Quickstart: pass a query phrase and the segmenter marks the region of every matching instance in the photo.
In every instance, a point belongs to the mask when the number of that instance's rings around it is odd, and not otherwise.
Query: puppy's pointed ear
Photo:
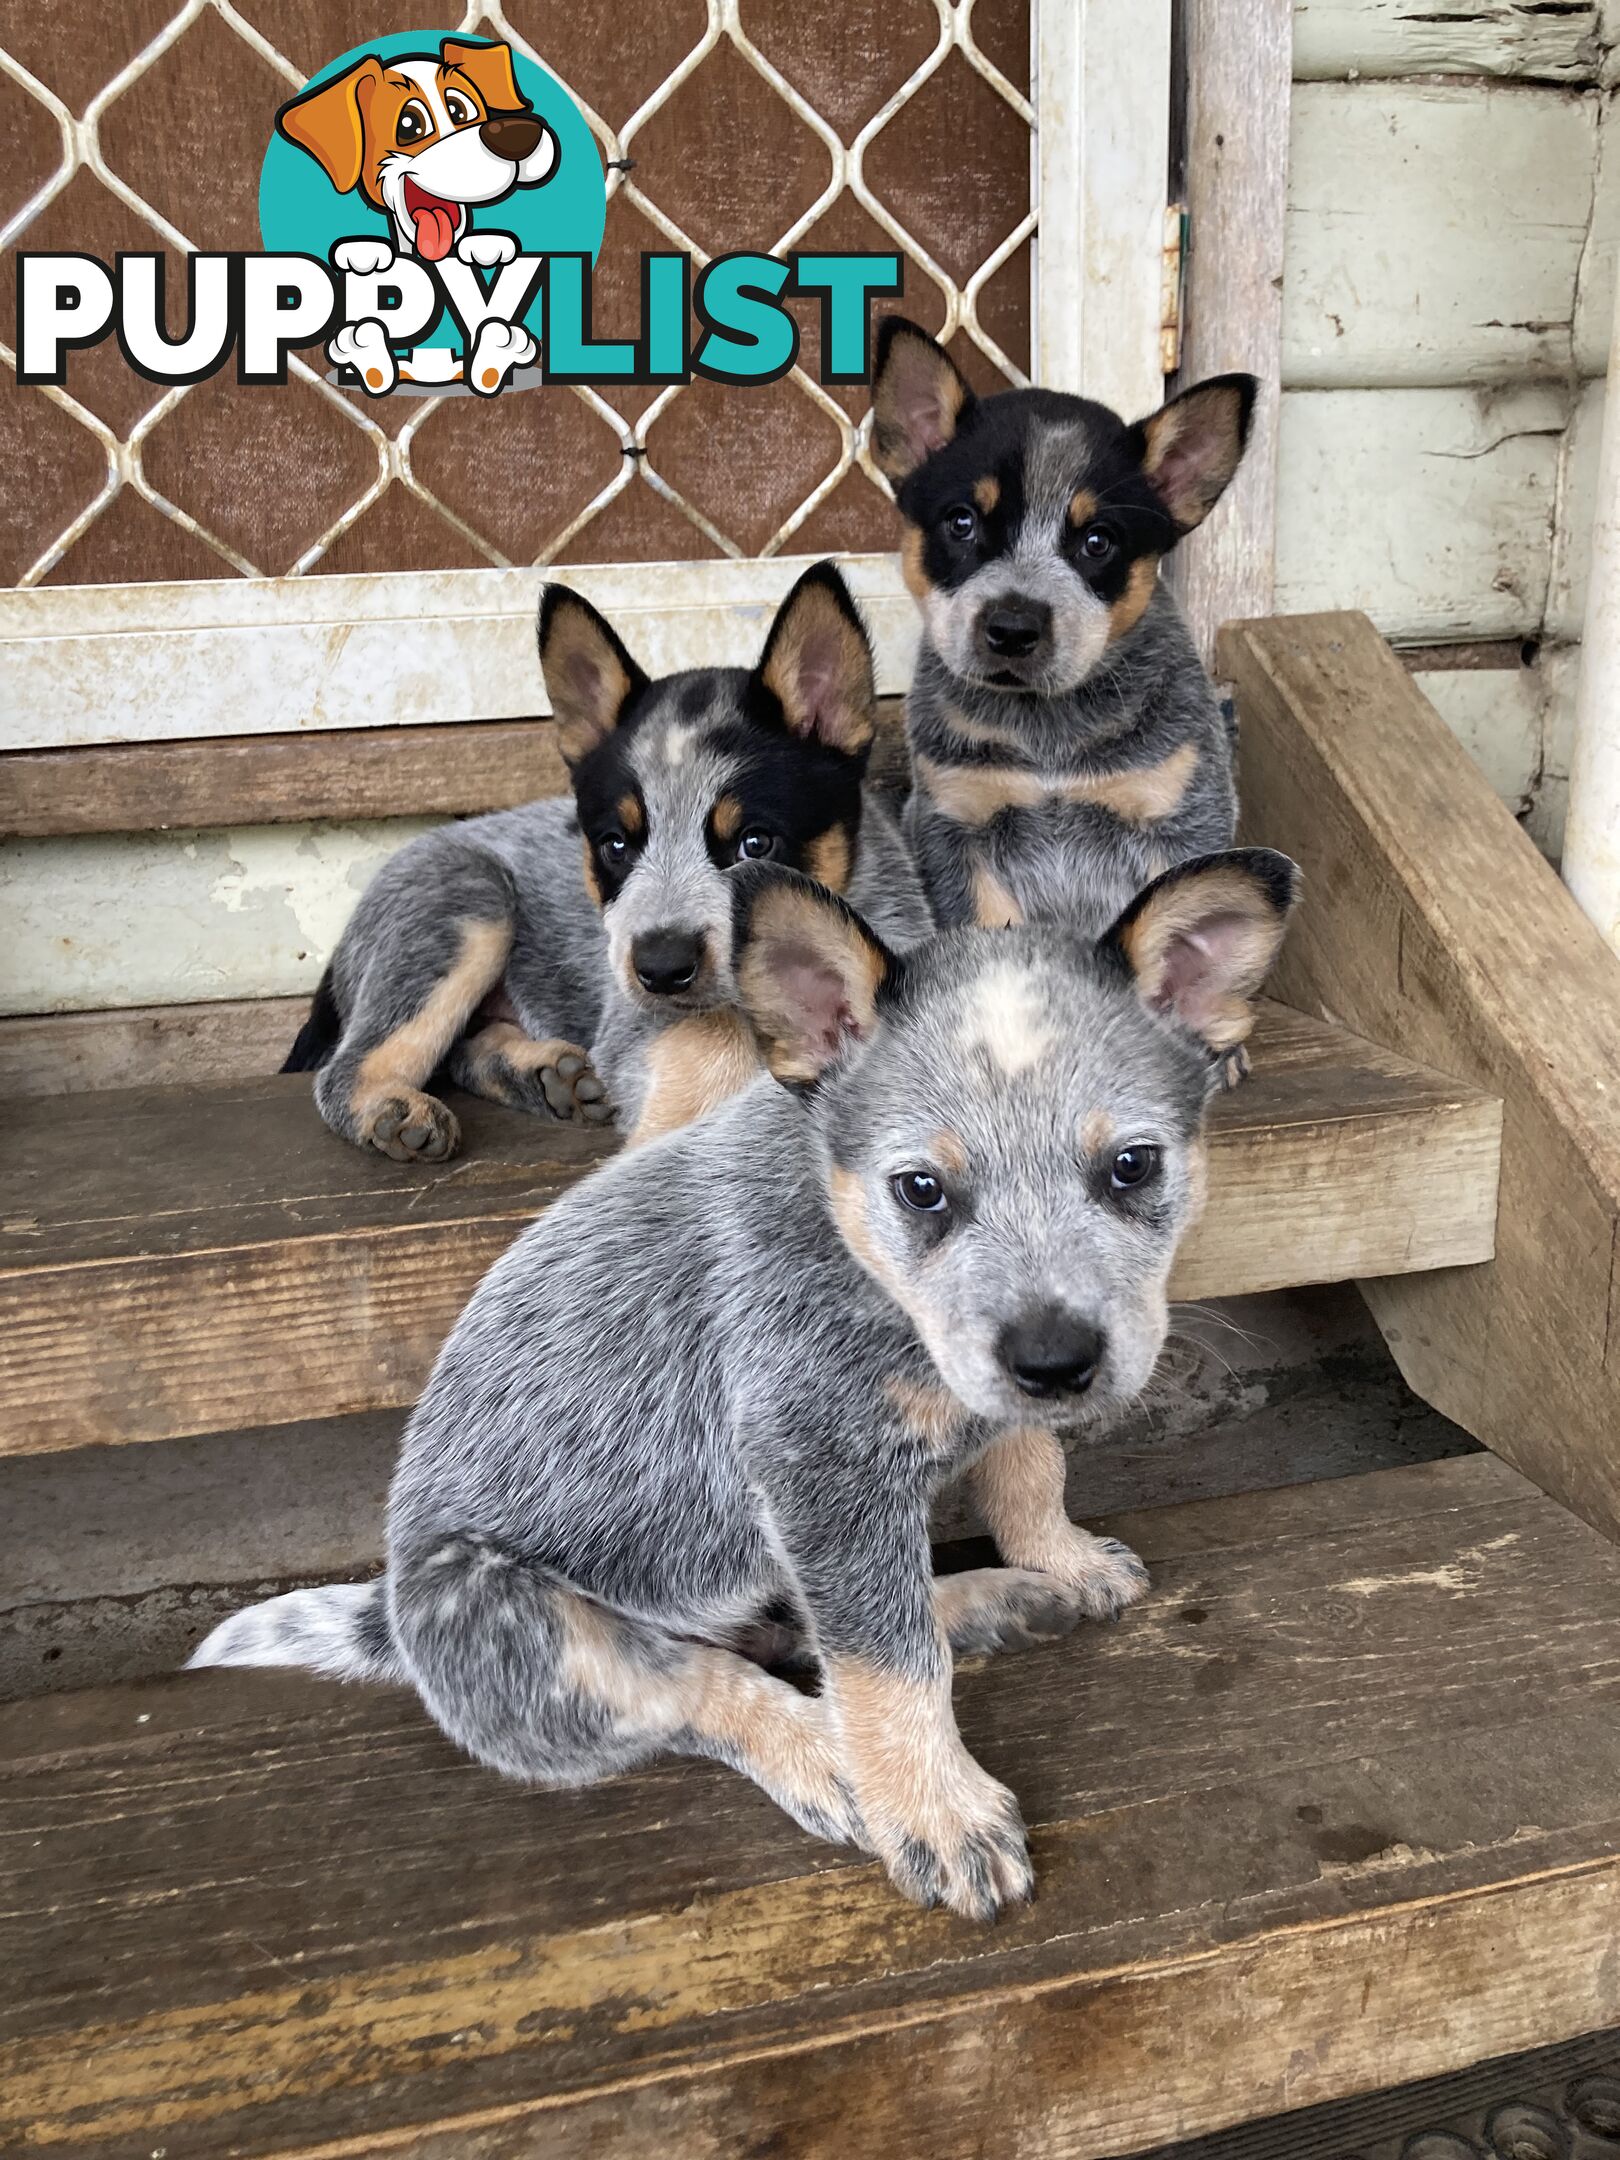
[[[442,39],[439,49],[441,64],[445,71],[454,70],[463,74],[472,82],[487,113],[512,113],[529,111],[529,104],[517,85],[510,46],[503,42],[474,41],[453,37]]]
[[[867,1037],[875,1024],[880,996],[895,981],[899,964],[860,916],[835,895],[796,872],[756,864],[734,871],[735,971],[740,1002],[759,1039],[768,1069],[783,1084],[800,1091],[810,1088]]]
[[[888,316],[879,325],[873,389],[872,450],[878,467],[895,487],[954,436],[975,400],[967,381],[942,347],[921,328],[903,317]]]
[[[1258,385],[1252,374],[1231,374],[1206,380],[1179,394],[1131,430],[1132,448],[1181,537],[1196,528],[1215,505],[1238,468],[1248,438]]]
[[[1281,853],[1255,848],[1216,854],[1177,866],[1140,892],[1099,942],[1099,950],[1114,955],[1128,970],[1145,1005],[1178,1019],[1218,1052],[1244,1041],[1253,1023],[1251,1003],[1275,959],[1300,886],[1297,866]]]
[[[279,109],[275,124],[284,137],[316,159],[339,194],[351,192],[361,179],[364,147],[364,118],[374,94],[383,79],[383,66],[377,55],[366,55],[344,74],[305,92]]]
[[[780,703],[789,728],[797,735],[817,740],[846,755],[865,756],[875,729],[875,684],[871,651],[864,624],[841,576],[830,562],[820,562],[802,574],[775,616],[757,671],[757,679]]]
[[[538,626],[540,661],[564,759],[573,769],[618,726],[628,701],[648,681],[605,619],[586,601],[566,587],[552,583],[543,589]]]

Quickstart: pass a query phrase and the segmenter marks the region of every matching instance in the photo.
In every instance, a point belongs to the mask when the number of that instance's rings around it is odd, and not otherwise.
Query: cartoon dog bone
[[[380,275],[388,270],[395,259],[393,249],[387,240],[364,238],[341,241],[332,250],[331,260],[338,271],[360,275]]]
[[[465,233],[457,244],[455,252],[462,262],[480,268],[499,267],[515,259],[518,252],[518,244],[513,234],[497,231]]]
[[[396,364],[384,328],[378,320],[371,318],[339,329],[326,345],[327,358],[334,367],[353,366],[358,373],[363,387],[369,396],[383,396],[393,389],[396,378]]]
[[[469,388],[479,395],[493,395],[511,372],[532,362],[537,352],[535,341],[522,326],[491,318],[484,323],[478,334],[467,370]]]

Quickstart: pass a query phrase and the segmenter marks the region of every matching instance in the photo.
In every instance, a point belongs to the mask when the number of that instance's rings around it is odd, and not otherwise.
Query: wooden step
[[[613,1142],[459,1097],[466,1152],[437,1172],[394,1165],[335,1140],[315,1117],[305,1077],[276,1077],[244,1084],[97,1093],[17,1102],[0,1192],[0,1453],[22,1453],[252,1427],[410,1403],[471,1287],[526,1222],[601,1158]],[[1174,1294],[1194,1298],[1484,1261],[1493,1249],[1500,1108],[1491,1098],[1287,1008],[1268,1007],[1254,1042],[1255,1075],[1212,1112],[1209,1204],[1177,1267]]]
[[[404,1692],[345,1689],[294,1674],[217,1671],[0,1709],[0,2147],[81,2155],[403,2155],[408,2160],[871,2156],[1110,2155],[1444,2071],[1620,2022],[1620,1554],[1491,1456],[1155,1511],[1110,1522],[1153,1566],[1151,1599],[1119,1623],[964,1672],[956,1692],[968,1745],[1022,1796],[1039,1877],[1036,1903],[990,1929],[911,1909],[860,1855],[811,1842],[744,1781],[716,1766],[674,1761],[581,1793],[527,1794],[455,1755]]]

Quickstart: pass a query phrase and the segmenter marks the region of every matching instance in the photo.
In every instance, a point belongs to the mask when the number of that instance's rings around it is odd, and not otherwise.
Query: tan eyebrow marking
[[[999,481],[994,475],[987,475],[975,482],[972,492],[974,500],[981,513],[988,515],[998,504],[1001,490]]]

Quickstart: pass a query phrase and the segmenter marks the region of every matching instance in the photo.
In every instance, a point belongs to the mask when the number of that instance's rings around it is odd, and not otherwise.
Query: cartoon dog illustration
[[[339,194],[354,192],[389,218],[393,241],[346,240],[333,253],[338,269],[381,274],[399,253],[438,263],[451,254],[476,267],[496,267],[514,258],[518,245],[510,233],[471,231],[473,209],[501,201],[516,188],[542,186],[558,168],[557,135],[519,92],[509,45],[447,37],[433,53],[384,60],[368,53],[342,74],[292,98],[276,115],[278,132],[317,161]],[[473,387],[486,390],[535,357],[535,344],[521,325],[490,319],[481,327],[468,368]],[[332,364],[355,366],[372,395],[393,388],[396,366],[381,322],[369,321],[341,329],[327,347]],[[397,370],[406,381],[444,383],[459,378],[462,365],[448,352],[420,347]]]

